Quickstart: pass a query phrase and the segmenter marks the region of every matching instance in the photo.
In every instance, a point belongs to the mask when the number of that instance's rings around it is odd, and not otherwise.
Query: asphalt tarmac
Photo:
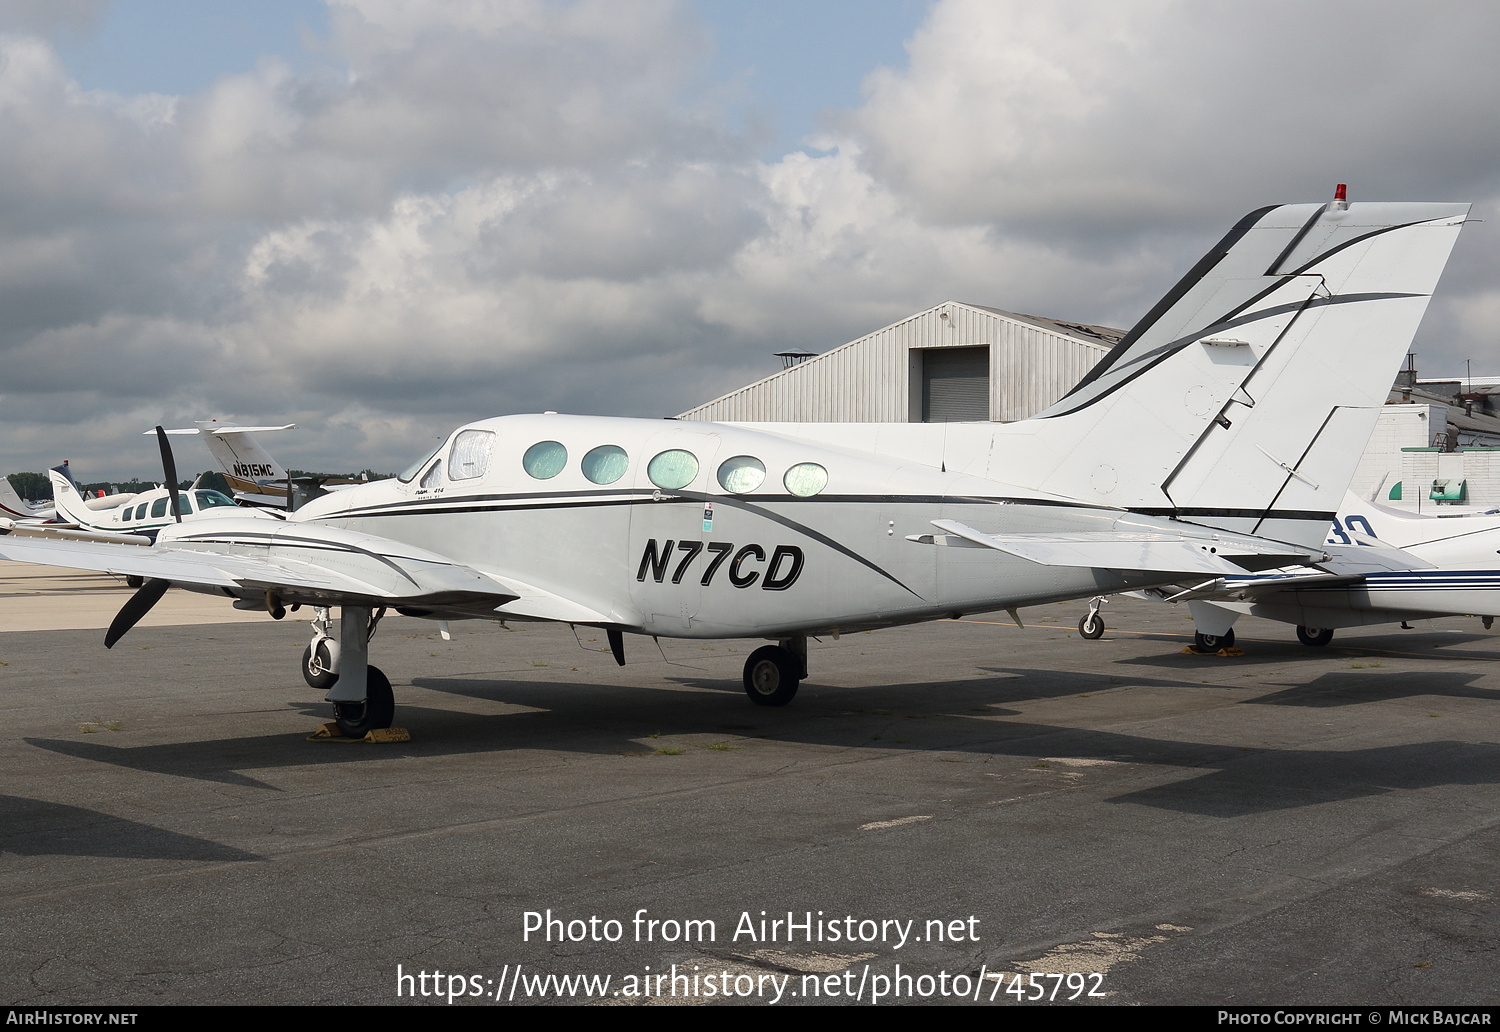
[[[1000,615],[813,642],[809,678],[788,708],[754,707],[740,688],[741,663],[756,643],[626,640],[628,666],[617,668],[600,632],[547,625],[455,624],[449,643],[427,622],[389,616],[371,645],[372,660],[390,676],[409,744],[308,741],[330,709],[297,673],[308,625],[234,612],[221,600],[170,592],[158,626],[141,625],[109,652],[100,629],[129,592],[110,583],[0,577],[0,629],[0,670],[0,996],[8,1005],[609,1003],[975,1003],[1012,1006],[1035,993],[1076,1004],[1497,1004],[1500,951],[1500,641],[1469,618],[1339,633],[1323,650],[1298,645],[1290,627],[1242,619],[1238,658],[1181,654],[1192,634],[1185,610],[1127,599],[1110,603],[1102,640],[1079,639],[1080,603],[1023,610],[1024,630]],[[101,617],[69,620],[86,594]]]

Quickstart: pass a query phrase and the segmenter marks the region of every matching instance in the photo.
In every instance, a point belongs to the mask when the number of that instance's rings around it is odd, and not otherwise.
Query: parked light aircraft
[[[32,504],[22,499],[5,476],[0,475],[0,518],[13,521],[44,522],[55,516],[55,509],[52,505],[42,504]]]
[[[1233,576],[1194,586],[1175,594],[1175,601],[1187,601],[1195,622],[1197,647],[1207,651],[1234,644],[1234,621],[1246,614],[1295,625],[1298,639],[1309,647],[1329,644],[1338,628],[1456,615],[1480,616],[1488,629],[1500,610],[1500,514],[1474,514],[1442,517],[1401,512],[1349,494],[1333,520],[1325,547],[1333,556],[1317,570],[1284,571],[1258,576]]]
[[[756,704],[785,705],[807,673],[806,638],[1175,583],[1322,562],[1324,535],[1469,209],[1464,204],[1346,203],[1261,208],[1238,223],[1068,396],[1030,420],[1008,424],[733,424],[551,415],[508,416],[466,424],[399,477],[319,498],[290,515],[260,511],[164,528],[153,548],[0,539],[0,558],[115,571],[149,578],[110,626],[107,647],[130,629],[173,584],[280,611],[292,604],[341,607],[336,679],[327,697],[347,735],[390,725],[394,707],[388,679],[368,662],[369,631],[387,606],[414,617],[560,620],[605,628],[617,661],[624,663],[623,634],[772,639],[745,661],[744,688]]]
[[[234,508],[234,502],[218,491],[201,489],[177,492],[175,484],[138,493],[125,493],[94,498],[83,498],[66,462],[49,470],[58,515],[79,529],[103,536],[126,535],[147,541],[154,540],[161,530],[175,523],[177,514],[187,518],[219,508]]]

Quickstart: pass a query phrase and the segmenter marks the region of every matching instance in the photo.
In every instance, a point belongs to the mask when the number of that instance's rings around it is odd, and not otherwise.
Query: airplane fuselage
[[[1143,587],[1157,580],[1133,571],[1049,567],[933,532],[933,519],[951,519],[988,533],[1106,533],[1113,528],[1150,526],[1212,538],[1215,531],[1098,505],[1077,503],[943,468],[941,451],[928,463],[856,451],[797,437],[724,424],[545,415],[500,417],[461,427],[434,455],[399,479],[358,487],[307,504],[292,519],[375,535],[438,552],[477,571],[551,592],[598,614],[597,622],[673,637],[766,636],[871,628]],[[473,452],[486,449],[481,472],[458,468],[465,434]],[[915,434],[935,440],[927,427],[914,427]],[[512,616],[504,605],[488,616]]]

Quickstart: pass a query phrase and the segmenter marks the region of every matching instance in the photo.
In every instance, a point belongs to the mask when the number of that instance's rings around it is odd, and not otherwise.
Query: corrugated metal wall
[[[991,418],[1010,421],[1031,416],[1062,396],[1110,350],[1106,346],[1056,333],[1032,324],[956,302],[946,302],[683,413],[679,418],[711,421],[904,422],[920,418],[920,383],[915,399],[912,390],[912,349],[991,345]]]

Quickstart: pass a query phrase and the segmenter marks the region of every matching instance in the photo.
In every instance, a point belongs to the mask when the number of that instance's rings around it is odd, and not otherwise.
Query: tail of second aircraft
[[[1266,207],[1247,216],[1164,297],[1069,395],[1032,419],[997,428],[991,476],[1057,494],[1311,546],[1322,542],[1469,209],[1460,203],[1345,203],[1341,198],[1332,203]]]
[[[197,420],[193,429],[176,429],[166,431],[172,435],[200,435],[234,493],[256,499],[265,498],[274,503],[286,496],[288,473],[258,442],[254,435],[262,432],[295,429],[296,425],[243,427],[212,420]]]
[[[0,517],[11,519],[35,520],[51,518],[55,511],[54,507],[42,505],[33,506],[21,498],[6,476],[0,474]]]
[[[91,524],[90,514],[83,497],[71,473],[68,463],[64,461],[61,465],[49,469],[48,473],[53,489],[55,509],[58,516],[75,524],[84,525]]]

